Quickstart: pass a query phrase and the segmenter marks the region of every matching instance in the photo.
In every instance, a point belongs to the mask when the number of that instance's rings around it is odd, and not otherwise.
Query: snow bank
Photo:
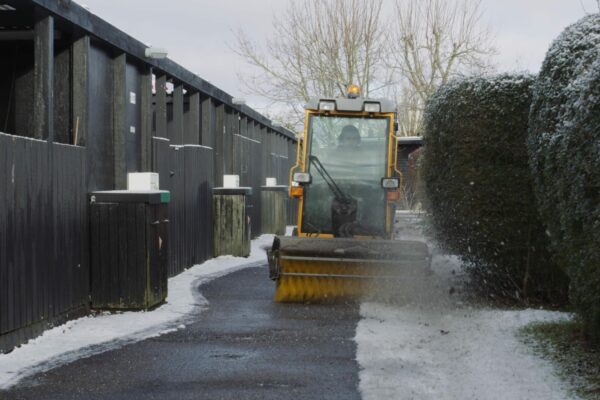
[[[559,400],[572,399],[550,364],[536,356],[516,335],[520,328],[534,322],[565,320],[571,318],[570,314],[540,310],[494,310],[469,306],[459,295],[463,291],[462,284],[466,278],[459,258],[441,253],[434,243],[428,242],[432,253],[432,273],[421,281],[411,282],[411,286],[418,287],[418,295],[409,297],[404,303],[386,304],[375,302],[363,302],[360,309],[361,319],[358,324],[355,339],[357,346],[357,360],[360,366],[359,387],[363,399],[471,400]],[[419,224],[397,214],[397,221],[403,224],[403,230],[399,231],[401,239],[426,240],[419,231]]]
[[[452,310],[425,310],[419,307],[395,307],[372,303],[361,304],[361,320],[357,329],[357,359],[361,367],[359,387],[364,399],[426,399],[531,400],[563,400],[571,398],[550,364],[538,358],[515,335],[520,328],[532,322],[553,321],[568,318],[564,313],[536,310],[514,311],[478,310],[459,308]]]
[[[224,256],[210,260],[187,270],[175,277],[169,279],[167,303],[150,312],[127,312],[111,314],[107,313],[81,318],[47,331],[42,335],[8,354],[0,355],[0,389],[6,389],[14,385],[24,377],[51,369],[79,358],[86,357],[142,340],[185,328],[185,324],[192,314],[200,312],[207,307],[208,303],[196,290],[198,286],[211,280],[243,268],[262,265],[266,260],[264,248],[272,244],[273,235],[264,235],[252,242],[251,257],[243,258]]]

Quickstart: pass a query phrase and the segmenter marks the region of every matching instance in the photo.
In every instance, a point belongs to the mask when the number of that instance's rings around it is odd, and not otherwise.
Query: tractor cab
[[[292,184],[303,188],[295,192],[300,201],[300,209],[298,221],[298,235],[316,237],[344,237],[365,236],[388,238],[391,232],[391,215],[400,185],[400,176],[394,172],[393,146],[395,142],[394,129],[394,106],[390,101],[366,99],[357,96],[351,98],[311,100],[306,106],[306,124],[299,161],[292,175]],[[394,192],[391,196],[386,193],[390,190]],[[383,181],[387,187],[381,187]]]

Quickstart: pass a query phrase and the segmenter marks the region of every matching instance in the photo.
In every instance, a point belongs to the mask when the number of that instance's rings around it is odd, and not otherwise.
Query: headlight
[[[378,103],[365,103],[364,107],[364,111],[367,112],[375,113],[376,112],[380,112],[381,108],[380,104]]]
[[[319,104],[319,110],[324,111],[334,111],[335,109],[335,102],[333,101],[321,101]]]
[[[308,173],[298,172],[293,174],[293,181],[298,183],[301,184],[307,184],[311,183],[312,179],[310,174]]]
[[[387,189],[398,189],[400,185],[400,181],[399,178],[382,178],[381,180],[381,184],[382,188]]]

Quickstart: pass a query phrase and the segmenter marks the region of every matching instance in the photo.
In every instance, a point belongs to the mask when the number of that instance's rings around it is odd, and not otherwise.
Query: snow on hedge
[[[553,43],[547,54],[534,89],[534,96],[530,117],[530,127],[528,143],[535,188],[541,214],[547,224],[549,234],[560,262],[572,279],[570,294],[571,299],[586,322],[590,331],[600,343],[600,246],[600,15],[596,14],[586,17],[566,29]]]
[[[429,100],[425,115],[425,158],[423,171],[432,219],[440,241],[450,250],[460,255],[469,265],[468,269],[475,287],[494,297],[559,302],[566,299],[566,277],[551,261],[547,248],[547,237],[538,216],[532,188],[526,144],[531,93],[534,77],[527,75],[506,75],[457,79],[441,87]]]

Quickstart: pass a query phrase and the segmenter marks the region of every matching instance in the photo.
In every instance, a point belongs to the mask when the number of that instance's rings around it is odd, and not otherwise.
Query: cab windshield
[[[336,195],[320,171],[317,164],[322,164],[323,169],[344,194],[353,198],[357,203],[357,214],[356,221],[360,226],[379,231],[384,230],[385,220],[385,205],[384,192],[381,188],[379,180],[386,175],[387,145],[389,129],[389,118],[377,118],[317,115],[310,118],[309,123],[307,170],[312,175],[312,183],[305,188],[302,230],[307,233],[332,233],[331,205]]]

